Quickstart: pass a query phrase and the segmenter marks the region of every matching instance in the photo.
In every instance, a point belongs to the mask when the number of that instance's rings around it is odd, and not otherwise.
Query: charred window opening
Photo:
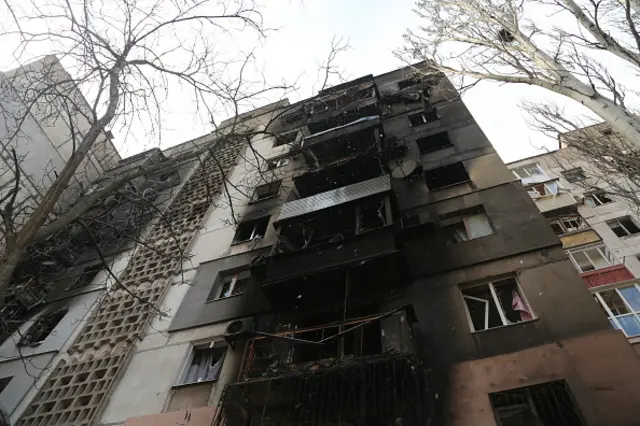
[[[218,300],[234,296],[243,294],[250,277],[250,272],[249,270],[242,271],[222,276],[221,280],[218,284],[213,286],[207,298],[207,301]]]
[[[586,177],[582,168],[578,167],[567,171],[562,172],[562,174],[566,180],[570,183],[573,183],[583,181],[587,178]]]
[[[400,81],[397,83],[399,91],[400,90],[402,90],[408,87],[416,85],[421,83],[422,81],[422,77],[418,75],[416,75],[407,79]]]
[[[86,267],[82,273],[67,287],[67,291],[81,288],[90,285],[99,272],[103,269],[103,264],[99,264]]]
[[[435,108],[432,108],[427,111],[423,111],[409,115],[408,118],[412,127],[415,127],[430,123],[438,120],[439,117]]]
[[[620,218],[607,222],[607,223],[611,229],[617,236],[621,238],[640,233],[640,229],[632,219],[632,218],[628,216]]]
[[[266,233],[269,222],[270,216],[260,218],[240,223],[237,229],[233,240],[233,244],[251,241],[256,238],[263,237]]]
[[[480,331],[513,324],[533,319],[533,314],[515,278],[510,278],[499,281],[470,287],[462,289],[462,293],[472,331]]]
[[[476,207],[443,219],[441,224],[445,232],[445,235],[449,244],[459,243],[491,235],[494,233],[493,227],[486,213],[482,207]]]
[[[496,419],[501,426],[553,426],[557,425],[570,426],[584,426],[583,418],[576,406],[569,388],[565,380],[552,382],[495,393],[489,395]]]
[[[303,216],[296,220],[289,220],[280,227],[279,238],[279,250],[284,252],[297,250],[333,242],[341,241],[369,231],[381,228],[390,223],[386,210],[386,198],[373,197],[356,203],[348,203]]]
[[[430,191],[436,190],[471,181],[464,165],[460,162],[453,164],[426,171],[425,174],[427,185]]]
[[[19,343],[19,346],[34,346],[43,342],[53,331],[58,324],[66,314],[68,310],[64,309],[65,310],[60,310],[50,313],[46,313],[38,318],[22,337]]]
[[[281,186],[281,181],[277,181],[262,185],[255,188],[252,197],[251,201],[256,202],[263,201],[268,199],[275,198],[279,193]]]
[[[277,135],[276,136],[273,145],[274,147],[279,146],[286,144],[291,144],[295,142],[296,142],[298,134],[298,130],[294,130],[296,131],[293,131]]]
[[[447,132],[443,132],[433,135],[417,139],[417,143],[419,150],[421,154],[429,153],[453,146],[450,140]]]

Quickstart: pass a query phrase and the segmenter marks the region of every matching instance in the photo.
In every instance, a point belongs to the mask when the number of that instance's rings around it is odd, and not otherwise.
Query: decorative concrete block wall
[[[89,426],[99,413],[121,371],[125,368],[131,351],[137,339],[141,339],[151,318],[157,313],[152,307],[158,305],[171,281],[172,275],[178,271],[182,261],[182,254],[196,234],[207,211],[215,196],[220,193],[224,177],[234,165],[244,141],[240,140],[233,142],[217,143],[212,150],[213,157],[202,162],[189,180],[185,183],[168,208],[155,223],[145,246],[139,247],[120,279],[122,286],[117,285],[106,295],[69,351],[69,359],[58,364],[37,394],[21,418],[20,426]]]

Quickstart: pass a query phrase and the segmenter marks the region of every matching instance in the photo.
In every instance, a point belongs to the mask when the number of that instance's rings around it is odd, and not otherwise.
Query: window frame
[[[581,167],[577,167],[572,169],[561,172],[564,179],[569,183],[574,183],[583,181],[587,179],[586,174],[585,176],[584,171]]]
[[[260,237],[264,238],[268,230],[269,225],[270,221],[270,216],[263,216],[258,218],[242,222],[239,223],[233,238],[231,245],[241,244],[253,241],[256,238]],[[254,222],[250,237],[247,239],[239,240],[238,234],[240,227],[247,224],[253,222]],[[259,235],[258,228],[261,224],[260,220],[265,220],[266,222],[263,235]]]
[[[608,195],[605,191],[598,191],[585,195],[585,202],[588,206],[592,208],[596,208],[600,206],[616,202],[615,200]],[[606,197],[609,201],[601,201],[602,196]],[[591,200],[590,202],[586,202],[586,200]]]
[[[469,212],[451,217],[446,220],[447,222],[451,221],[451,223],[443,226],[444,230],[460,224],[461,222],[464,227],[466,235],[466,240],[460,241],[452,241],[449,234],[446,235],[448,243],[451,245],[471,241],[490,236],[495,234],[495,229],[487,213],[482,207]],[[470,218],[476,216],[484,216],[484,217],[492,232],[488,234],[473,238],[470,236],[472,235],[469,223]]]
[[[571,233],[580,231],[591,228],[590,227],[586,220],[579,214],[571,215],[558,216],[553,218],[549,220],[549,224],[553,227],[554,224],[560,226],[562,233],[555,233],[558,235],[563,235],[567,233]],[[578,227],[570,230],[566,223],[566,222],[573,220],[578,220],[580,223]]]
[[[423,173],[427,189],[431,192],[442,190],[460,185],[467,184],[473,185],[472,179],[467,170],[467,169],[462,161],[457,162],[453,163],[427,170]],[[447,184],[442,186],[432,187],[429,183],[430,180],[437,180],[433,178],[434,173],[440,174],[443,173],[443,169],[457,167],[462,169],[466,175],[466,179]],[[457,173],[461,170],[457,170],[456,173]]]
[[[531,184],[526,187],[527,192],[532,199],[536,199],[548,197],[557,197],[560,193],[561,189],[564,189],[557,178],[541,182]],[[544,194],[540,193],[536,187],[536,186],[543,186],[545,190]],[[555,184],[555,192],[549,187],[551,183]]]
[[[176,382],[172,387],[176,388],[179,387],[194,385],[205,383],[213,383],[219,381],[226,359],[225,360],[229,348],[228,344],[223,340],[212,340],[208,342],[192,342],[187,356],[179,372]],[[220,358],[224,358],[220,367],[220,371],[217,379],[213,379],[191,382],[186,382],[191,367],[197,351],[215,350],[218,349],[224,349]]]
[[[242,295],[244,295],[245,287],[251,276],[249,269],[242,269],[230,274],[226,273],[224,275],[220,274],[220,281],[216,280],[207,298],[206,303],[210,302],[214,302],[219,300],[223,300]],[[229,288],[229,295],[223,297],[223,291],[228,278],[231,278],[231,282]],[[238,283],[242,283],[240,292],[234,294],[233,292]],[[211,297],[211,293],[215,294],[215,296]]]
[[[634,235],[640,234],[640,226],[637,225],[631,216],[627,215],[610,220],[606,222],[609,227],[615,235],[619,238],[625,238],[630,237]],[[635,232],[630,232],[628,228],[620,220],[628,220],[639,230]],[[623,229],[626,235],[618,235],[612,226],[612,224],[617,224],[622,229]]]
[[[410,123],[410,127],[419,127],[431,123],[438,121],[440,118],[436,108],[432,108],[430,111],[426,111],[423,109],[418,112],[412,113],[407,116]],[[411,117],[418,117],[419,115],[422,119],[420,123],[414,121]]]
[[[468,323],[472,333],[487,331],[533,321],[538,319],[530,304],[516,276],[513,276],[478,284],[460,287],[460,291]],[[495,289],[495,283],[512,279],[515,281],[518,293],[526,305],[532,318],[528,320],[525,320],[513,323],[507,318]],[[494,327],[488,327],[490,311],[489,306],[490,301],[472,296],[466,295],[462,292],[467,289],[485,286],[489,287],[490,294],[498,312],[502,325]],[[485,303],[485,328],[480,330],[476,330],[473,321],[469,307],[465,299],[470,299],[479,302]]]
[[[614,328],[622,331],[627,338],[640,337],[640,333],[632,335],[627,334],[627,332],[622,326],[618,319],[621,317],[631,316],[635,317],[638,322],[640,322],[640,309],[634,309],[619,290],[621,289],[633,287],[640,293],[640,285],[636,282],[631,284],[621,285],[613,287],[609,287],[598,290],[598,288],[594,288],[593,295],[596,300],[608,317],[607,319],[611,322]],[[615,291],[626,307],[631,312],[629,313],[615,315],[611,310],[611,309],[605,301],[600,293],[612,290]]]
[[[259,203],[265,201],[278,197],[279,194],[282,187],[282,180],[274,180],[272,182],[256,186],[253,191],[250,201],[251,204],[255,203]],[[262,188],[271,187],[275,185],[277,189],[272,192],[274,193],[262,198],[256,198],[258,191]]]
[[[524,179],[533,177],[538,176],[544,176],[548,179],[548,176],[544,170],[542,168],[539,163],[530,163],[515,168],[511,170],[514,175],[519,179]],[[539,173],[534,174],[532,175],[526,168],[531,166],[533,166],[536,168]],[[527,173],[527,176],[520,176],[517,172],[518,170],[522,170]]]
[[[616,265],[617,259],[611,251],[607,246],[603,244],[599,244],[599,245],[583,247],[573,250],[568,250],[567,254],[574,265],[579,272],[580,273],[592,272],[595,271]],[[595,264],[591,258],[586,252],[593,249],[597,249],[603,259],[607,261],[608,265],[602,268],[596,268],[595,269]],[[591,264],[594,268],[584,272],[572,254],[579,252],[583,252]]]

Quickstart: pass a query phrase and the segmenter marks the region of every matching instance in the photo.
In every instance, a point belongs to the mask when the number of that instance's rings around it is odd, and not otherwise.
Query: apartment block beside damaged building
[[[256,132],[249,147],[241,137],[216,142],[211,134],[164,151],[142,154],[132,161],[161,161],[211,142],[213,158],[180,165],[170,183],[155,192],[169,191],[161,220],[153,216],[145,222],[152,247],[113,249],[125,288],[110,287],[81,324],[66,324],[67,312],[33,348],[45,347],[54,336],[67,336],[36,382],[15,405],[11,419],[22,425],[100,425],[149,426],[370,424],[375,425],[636,425],[640,416],[640,360],[622,331],[612,328],[553,229],[512,172],[505,166],[448,81],[444,78],[417,78],[406,68],[376,76],[367,76],[321,91],[317,96],[289,106],[286,100],[231,119]],[[77,298],[66,286],[59,290],[66,301]],[[147,301],[169,314],[158,317]],[[99,270],[93,282],[105,282]],[[10,398],[2,391],[0,404]]]
[[[637,282],[640,277],[640,219],[637,205],[623,196],[630,184],[623,176],[609,175],[606,179],[601,176],[602,172],[584,156],[565,144],[564,140],[572,134],[561,135],[559,148],[551,152],[510,163],[508,167],[521,182],[540,211],[547,219],[561,241],[564,249],[592,295],[615,329],[622,331],[636,351],[640,353],[640,287]],[[583,130],[587,136],[610,141],[611,130],[607,125],[601,124]]]

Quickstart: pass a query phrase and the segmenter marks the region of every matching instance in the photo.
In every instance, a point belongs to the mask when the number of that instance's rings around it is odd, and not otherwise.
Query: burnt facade
[[[629,375],[640,373],[640,362],[622,334],[612,330],[564,253],[560,241],[512,173],[505,166],[446,78],[418,78],[405,69],[382,75],[364,77],[321,92],[317,97],[289,107],[276,122],[292,149],[278,159],[279,197],[249,204],[240,221],[258,230],[260,219],[268,226],[259,237],[275,232],[272,245],[202,264],[170,327],[170,332],[230,321],[224,336],[232,350],[242,355],[236,378],[222,390],[213,419],[214,425],[407,424],[505,425],[509,424],[636,425],[640,387]],[[242,275],[242,291],[230,297],[209,297],[229,273]],[[618,360],[615,364],[604,359],[610,356]]]

